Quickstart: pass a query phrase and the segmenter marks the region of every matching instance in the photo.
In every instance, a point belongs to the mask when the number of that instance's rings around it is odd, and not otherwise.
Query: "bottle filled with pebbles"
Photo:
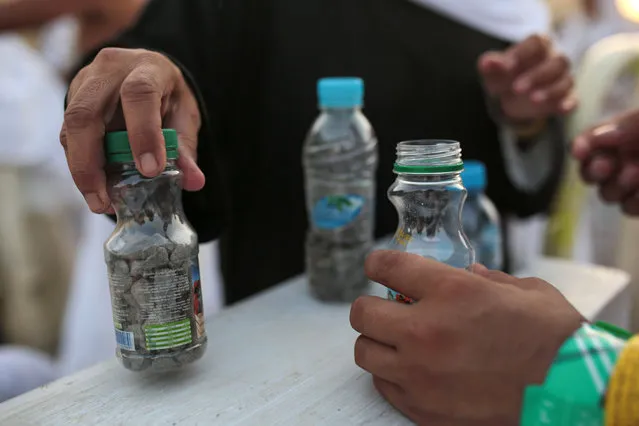
[[[146,178],[137,171],[129,143],[127,132],[113,132],[106,135],[105,145],[109,194],[117,216],[117,227],[105,244],[105,259],[108,269],[118,357],[127,369],[135,371],[170,371],[202,358],[208,340],[205,333],[198,259],[198,237],[187,220],[182,206],[181,195],[182,172],[177,168],[178,140],[175,130],[163,130],[167,161],[165,170],[155,178]]]

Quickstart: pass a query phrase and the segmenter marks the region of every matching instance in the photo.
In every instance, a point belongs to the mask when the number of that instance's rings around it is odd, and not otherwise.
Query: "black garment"
[[[488,193],[503,214],[530,215],[547,209],[559,180],[563,150],[559,131],[556,156],[547,160],[556,163],[556,172],[537,194],[525,194],[515,190],[505,174],[496,125],[489,116],[476,65],[477,58],[486,51],[504,49],[509,44],[466,27],[405,0],[153,0],[137,25],[113,45],[148,48],[166,53],[181,66],[193,86],[200,92],[202,111],[207,111],[210,120],[201,133],[199,143],[199,163],[208,180],[202,192],[185,195],[185,207],[203,242],[220,237],[222,271],[225,280],[227,301],[232,303],[302,272],[306,220],[301,154],[304,137],[317,114],[315,88],[317,79],[326,76],[360,76],[366,83],[365,113],[378,133],[380,160],[377,181],[376,237],[393,233],[397,223],[396,213],[385,195],[394,178],[392,171],[396,142],[409,139],[432,138],[456,139],[462,142],[464,159],[481,159],[487,165],[490,183]]]

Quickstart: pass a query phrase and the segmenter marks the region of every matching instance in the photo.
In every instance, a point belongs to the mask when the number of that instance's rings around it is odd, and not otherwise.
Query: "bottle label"
[[[116,260],[123,266],[113,268],[109,274],[114,324],[117,344],[122,350],[142,352],[175,348],[190,344],[204,335],[204,321],[202,307],[202,295],[197,261],[188,261],[174,267],[167,265],[146,270],[141,266],[136,266],[137,261]]]
[[[196,326],[196,334],[198,339],[202,338],[205,334],[204,321],[203,300],[199,267],[199,264],[196,257],[191,266],[191,271],[193,291],[193,308]]]
[[[320,229],[332,230],[343,227],[354,221],[360,214],[365,203],[365,198],[358,195],[351,194],[349,195],[332,195],[321,198],[315,205],[312,212],[312,220],[316,227]]]
[[[407,304],[411,304],[415,303],[415,300],[409,297],[395,291],[389,288],[388,290],[387,288],[387,296],[388,300],[394,301]]]

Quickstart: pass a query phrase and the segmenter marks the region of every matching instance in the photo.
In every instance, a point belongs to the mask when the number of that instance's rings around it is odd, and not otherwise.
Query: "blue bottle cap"
[[[467,190],[473,192],[480,192],[485,190],[487,184],[486,171],[485,165],[482,162],[474,160],[466,160],[464,163],[464,169],[461,175],[462,181]]]
[[[348,108],[359,107],[363,105],[364,83],[362,79],[353,77],[346,77],[342,78],[323,78],[317,81],[317,91],[320,108]]]

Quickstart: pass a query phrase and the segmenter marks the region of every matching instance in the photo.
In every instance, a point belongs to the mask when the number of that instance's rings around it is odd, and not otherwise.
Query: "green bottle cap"
[[[465,169],[462,160],[455,164],[445,165],[403,165],[396,163],[394,164],[393,171],[396,173],[409,174],[437,174],[450,173],[461,172]]]
[[[134,160],[129,141],[128,132],[124,131],[108,132],[105,137],[105,154],[108,163],[118,163],[133,162]],[[167,159],[174,160],[179,157],[178,150],[178,138],[176,130],[172,129],[163,129],[162,132],[164,137]]]

